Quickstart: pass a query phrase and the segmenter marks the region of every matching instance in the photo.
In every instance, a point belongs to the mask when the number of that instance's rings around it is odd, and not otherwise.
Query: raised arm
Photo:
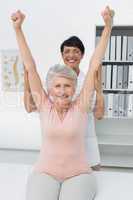
[[[112,23],[114,12],[108,7],[107,6],[103,12],[102,11],[102,16],[104,20],[105,24],[105,26],[102,32],[102,34],[93,54],[91,58],[89,66],[89,70],[88,71],[84,82],[83,87],[82,89],[78,100],[80,104],[85,111],[87,111],[91,109],[91,104],[92,97],[94,90],[94,73],[97,71],[101,64],[107,47],[108,41],[109,40],[112,28]]]
[[[25,68],[24,66],[24,105],[27,112],[29,113],[33,112],[37,110],[37,108],[33,99],[29,83],[28,77],[28,73]]]
[[[18,11],[12,15],[11,18],[12,19],[14,28],[16,35],[17,40],[21,55],[25,68],[28,74],[28,78],[31,91],[33,98],[37,108],[40,109],[40,107],[42,103],[47,97],[47,95],[43,88],[41,81],[36,69],[36,65],[33,58],[27,43],[23,32],[22,29],[22,24],[26,16],[19,11]]]
[[[96,93],[96,101],[94,109],[94,114],[95,118],[99,120],[102,119],[102,118],[104,114],[104,98],[102,88],[102,82],[101,77],[102,69],[102,65],[97,69],[99,70],[95,72],[94,77],[94,86]]]

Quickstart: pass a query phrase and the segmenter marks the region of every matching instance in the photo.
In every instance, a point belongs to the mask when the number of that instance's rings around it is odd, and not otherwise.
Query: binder
[[[109,61],[110,57],[110,38],[108,42],[108,43],[105,54],[104,59],[105,61]]]
[[[106,66],[104,65],[102,65],[102,88],[105,89],[106,87]]]
[[[110,43],[110,47],[111,45],[110,50],[110,61],[115,61],[115,57],[116,47],[116,36],[111,36]]]
[[[127,36],[123,36],[122,39],[122,61],[126,61],[127,59]]]
[[[108,117],[108,94],[104,94],[104,116],[107,117]]]
[[[108,95],[108,101],[107,114],[110,119],[113,115],[113,95],[115,95],[111,93],[109,94]]]
[[[112,66],[111,65],[107,65],[106,68],[106,89],[110,89],[111,87],[111,70]]]
[[[112,89],[116,89],[117,87],[117,65],[113,65],[112,79]]]
[[[133,117],[133,94],[128,94],[128,105],[127,116],[129,117]]]
[[[125,98],[124,105],[124,117],[127,117],[128,104],[128,94],[124,94]]]
[[[129,65],[129,70],[128,83],[128,88],[129,90],[133,90],[133,65]]]
[[[117,68],[117,87],[118,89],[122,89],[123,79],[123,66],[122,65],[118,65]]]
[[[128,87],[128,78],[129,66],[128,65],[124,65],[123,68],[123,76],[122,87],[123,89],[127,89]]]
[[[118,110],[119,98],[119,94],[114,94],[113,97],[113,115],[114,117],[118,117],[119,115]]]
[[[127,57],[128,62],[129,61],[133,61],[133,36],[128,36],[128,44]]]
[[[125,98],[124,94],[119,94],[119,101],[118,105],[120,105],[118,107],[119,117],[123,117],[124,115],[124,111],[125,113],[124,108],[124,102],[125,104],[124,100],[124,96]]]
[[[121,56],[122,50],[121,46],[122,44],[121,38],[122,40],[121,36],[116,36],[116,61],[121,61]]]

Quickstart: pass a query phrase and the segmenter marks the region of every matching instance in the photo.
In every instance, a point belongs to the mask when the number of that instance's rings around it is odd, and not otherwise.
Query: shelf
[[[104,116],[103,119],[109,119],[107,120],[111,119],[115,119],[116,121],[116,119],[120,120],[124,120],[122,119],[127,120],[133,120],[133,116],[131,117],[120,117],[122,116],[118,117],[112,116],[113,117]]]
[[[101,155],[101,166],[114,167],[114,166],[116,167],[120,167],[133,168],[133,159],[131,159],[131,156],[123,155],[118,155],[120,156],[116,155],[118,156],[112,155]]]
[[[107,88],[103,89],[103,92],[128,92],[133,93],[133,88],[132,90],[130,89],[105,89]]]
[[[133,66],[133,26],[121,26],[113,26],[111,34],[105,55],[102,61],[102,89],[104,94],[105,100],[105,115],[102,120],[96,120],[96,127],[95,125],[97,135],[100,153],[102,166],[121,167],[129,167],[133,168],[133,114],[128,111],[132,110],[130,103],[132,106],[132,97],[133,91],[132,84],[133,70],[132,72]],[[100,26],[96,26],[95,44],[97,44],[102,33],[104,26]],[[119,116],[114,116],[113,110],[114,112],[117,108]],[[109,112],[109,108],[112,108],[111,112]],[[110,113],[110,117],[108,114]]]
[[[126,68],[126,64],[128,66],[129,65],[133,65],[133,61],[118,61],[106,60],[108,61],[104,60],[102,62],[103,65],[123,65],[121,66],[125,65]]]
[[[128,135],[130,134],[126,135],[128,134],[122,135],[117,135],[119,134],[114,135],[108,134],[109,135],[102,134],[104,135],[100,134],[102,135],[98,135],[98,144],[101,145],[108,145],[123,146],[133,146],[133,135]]]
[[[132,36],[133,34],[133,26],[129,25],[125,25],[123,26],[119,25],[117,26],[118,25],[112,27],[111,35],[116,35],[120,36],[118,35],[125,36],[125,35],[128,36]],[[101,34],[101,33],[104,28],[104,26],[98,25],[96,27],[96,36],[102,35]]]

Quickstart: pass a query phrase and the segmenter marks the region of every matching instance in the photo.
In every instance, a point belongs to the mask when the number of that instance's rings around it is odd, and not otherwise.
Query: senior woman
[[[43,88],[41,81],[37,72],[35,63],[25,39],[21,26],[26,16],[19,11],[12,15],[12,19],[24,65],[28,73],[30,86],[33,98],[39,113],[40,113],[40,117],[42,133],[42,144],[39,157],[34,166],[33,172],[28,176],[26,199],[29,200],[75,200],[93,200],[96,194],[97,188],[96,180],[91,168],[88,163],[85,146],[85,133],[87,129],[88,120],[88,112],[91,108],[91,100],[94,89],[94,74],[100,65],[106,49],[111,30],[111,25],[107,23],[104,29],[100,40],[95,50],[90,62],[90,66],[85,79],[83,87],[78,97],[74,100],[72,100],[75,92],[77,80],[77,75],[70,67],[57,65],[49,69],[46,80],[47,88],[47,93]],[[107,15],[113,15],[111,10]]]

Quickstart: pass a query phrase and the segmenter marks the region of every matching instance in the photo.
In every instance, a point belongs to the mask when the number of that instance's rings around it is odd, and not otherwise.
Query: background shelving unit
[[[96,130],[101,157],[101,166],[120,167],[126,167],[133,168],[133,115],[128,115],[128,108],[125,115],[121,116],[122,115],[114,116],[108,115],[108,106],[104,118],[101,120],[96,120]],[[113,80],[112,75],[113,77],[113,65],[118,66],[125,67],[132,66],[133,70],[133,26],[114,26],[111,34],[110,39],[103,63],[102,63],[105,69],[107,65],[111,65],[110,76],[112,76],[107,78],[106,82],[109,80]],[[111,94],[116,95],[122,94],[126,96],[123,98],[129,98],[128,95],[133,95],[133,88],[129,87],[125,88],[113,88],[111,84],[110,88],[103,87],[103,92],[105,96]],[[95,41],[96,45],[104,26],[96,26],[96,39]],[[133,109],[133,99],[131,103],[131,101],[127,101],[127,107],[128,107],[130,103],[130,108]],[[128,71],[128,79],[131,72]],[[119,57],[116,53],[120,53]],[[104,105],[107,106],[107,104]],[[124,69],[123,72],[124,74]],[[128,82],[129,84],[129,79]],[[113,102],[112,105],[113,107]],[[119,109],[119,104],[118,107]],[[132,102],[132,106],[131,105]]]

